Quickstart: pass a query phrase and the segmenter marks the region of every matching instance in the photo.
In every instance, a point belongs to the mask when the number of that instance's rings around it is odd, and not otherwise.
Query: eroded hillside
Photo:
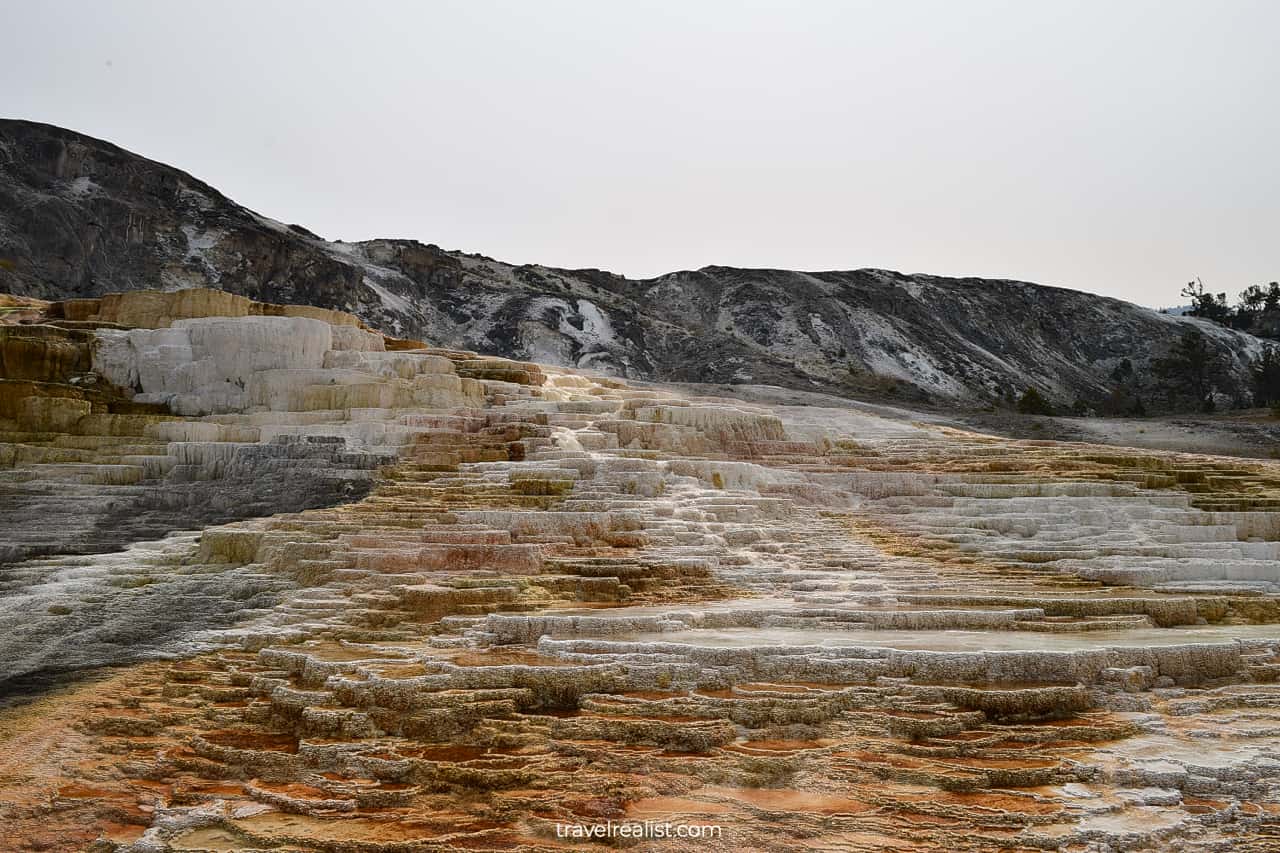
[[[1188,329],[1200,329],[1225,369],[1216,389],[1225,405],[1250,399],[1249,363],[1261,346],[1252,336],[1081,292],[1012,281],[911,275],[876,269],[830,272],[707,268],[640,281],[601,271],[512,264],[408,240],[326,241],[298,225],[285,225],[248,210],[186,173],[73,131],[28,122],[0,121],[0,291],[50,299],[99,296],[111,291],[213,287],[266,302],[308,304],[349,312],[387,334],[429,340],[440,345],[651,380],[772,384],[795,388],[969,406],[1005,401],[1035,387],[1060,407],[1097,404],[1121,386],[1153,409],[1165,404],[1167,381],[1152,367]]]

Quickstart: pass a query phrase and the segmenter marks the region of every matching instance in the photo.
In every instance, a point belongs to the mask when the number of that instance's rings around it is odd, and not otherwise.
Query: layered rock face
[[[198,179],[96,139],[48,125],[0,119],[0,290],[47,299],[100,296],[108,292],[144,288],[216,288],[267,302],[306,303],[356,314],[374,328],[447,346],[636,378],[670,381],[750,383],[971,405],[1005,399],[1035,387],[1058,405],[1101,401],[1120,381],[1140,390],[1151,407],[1164,397],[1152,365],[1189,329],[1200,329],[1226,369],[1218,390],[1224,403],[1250,398],[1249,362],[1260,352],[1258,339],[1190,318],[1170,317],[1112,299],[1024,282],[911,275],[876,269],[813,273],[712,267],[637,281],[602,271],[515,265],[406,240],[326,241],[296,225],[285,225],[245,209]]]
[[[88,303],[25,304],[22,324],[0,327],[0,490],[5,564],[0,570],[0,660],[13,704],[0,711],[0,836],[6,849],[370,851],[599,848],[751,850],[1269,850],[1280,841],[1280,464],[992,437],[848,406],[836,408],[773,406],[700,396],[374,335],[352,318],[207,296],[139,293]],[[566,828],[609,823],[703,828],[702,836],[575,842]]]

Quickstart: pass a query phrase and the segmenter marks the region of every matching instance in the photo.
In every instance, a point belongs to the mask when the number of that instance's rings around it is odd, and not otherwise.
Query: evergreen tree
[[[1182,291],[1182,296],[1191,300],[1191,308],[1188,313],[1194,316],[1225,324],[1230,320],[1233,312],[1227,301],[1226,293],[1221,293],[1216,295],[1205,291],[1203,284],[1199,278],[1185,285]]]
[[[1045,397],[1036,389],[1032,388],[1027,388],[1016,404],[1018,412],[1025,414],[1040,415],[1054,415],[1054,409]]]
[[[1272,405],[1280,401],[1280,347],[1266,346],[1260,358],[1251,365],[1255,405],[1260,406]]]
[[[1165,356],[1153,362],[1154,373],[1162,380],[1168,404],[1172,408],[1178,408],[1180,403],[1190,403],[1202,411],[1212,411],[1214,407],[1213,393],[1218,386],[1227,384],[1228,370],[1224,360],[1210,345],[1204,333],[1199,328],[1189,328],[1173,345]]]

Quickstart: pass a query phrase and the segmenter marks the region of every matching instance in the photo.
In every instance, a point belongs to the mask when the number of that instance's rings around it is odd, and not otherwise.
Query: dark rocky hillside
[[[1114,299],[1022,282],[915,275],[873,269],[813,273],[712,267],[639,281],[600,271],[516,265],[407,240],[327,241],[297,225],[285,225],[250,211],[184,172],[77,133],[42,124],[0,120],[0,291],[45,298],[91,296],[117,290],[211,286],[269,302],[305,303],[351,311],[387,333],[445,345],[656,380],[765,384],[947,404],[978,405],[1011,398],[1034,386],[1057,406],[1104,400],[1121,381],[1156,400],[1160,397],[1152,366],[1188,328],[1200,328],[1228,369],[1216,388],[1225,401],[1248,402],[1248,363],[1260,351],[1258,339],[1202,321],[1164,315]]]

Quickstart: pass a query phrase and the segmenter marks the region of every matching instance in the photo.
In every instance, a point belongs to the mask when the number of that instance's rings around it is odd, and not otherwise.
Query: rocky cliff
[[[1255,338],[1187,318],[1165,316],[1118,300],[1015,281],[911,275],[876,269],[814,273],[710,267],[637,281],[606,272],[510,264],[407,240],[327,241],[297,225],[286,225],[256,214],[186,173],[72,131],[24,121],[0,121],[0,291],[56,299],[138,289],[218,288],[265,302],[311,304],[353,313],[380,331],[443,345],[644,379],[761,384],[973,406],[1009,398],[1033,386],[1059,405],[1103,400],[1121,381],[1158,403],[1161,393],[1151,367],[1188,328],[1201,328],[1228,367],[1217,388],[1226,401],[1248,399],[1247,365],[1261,346]]]

